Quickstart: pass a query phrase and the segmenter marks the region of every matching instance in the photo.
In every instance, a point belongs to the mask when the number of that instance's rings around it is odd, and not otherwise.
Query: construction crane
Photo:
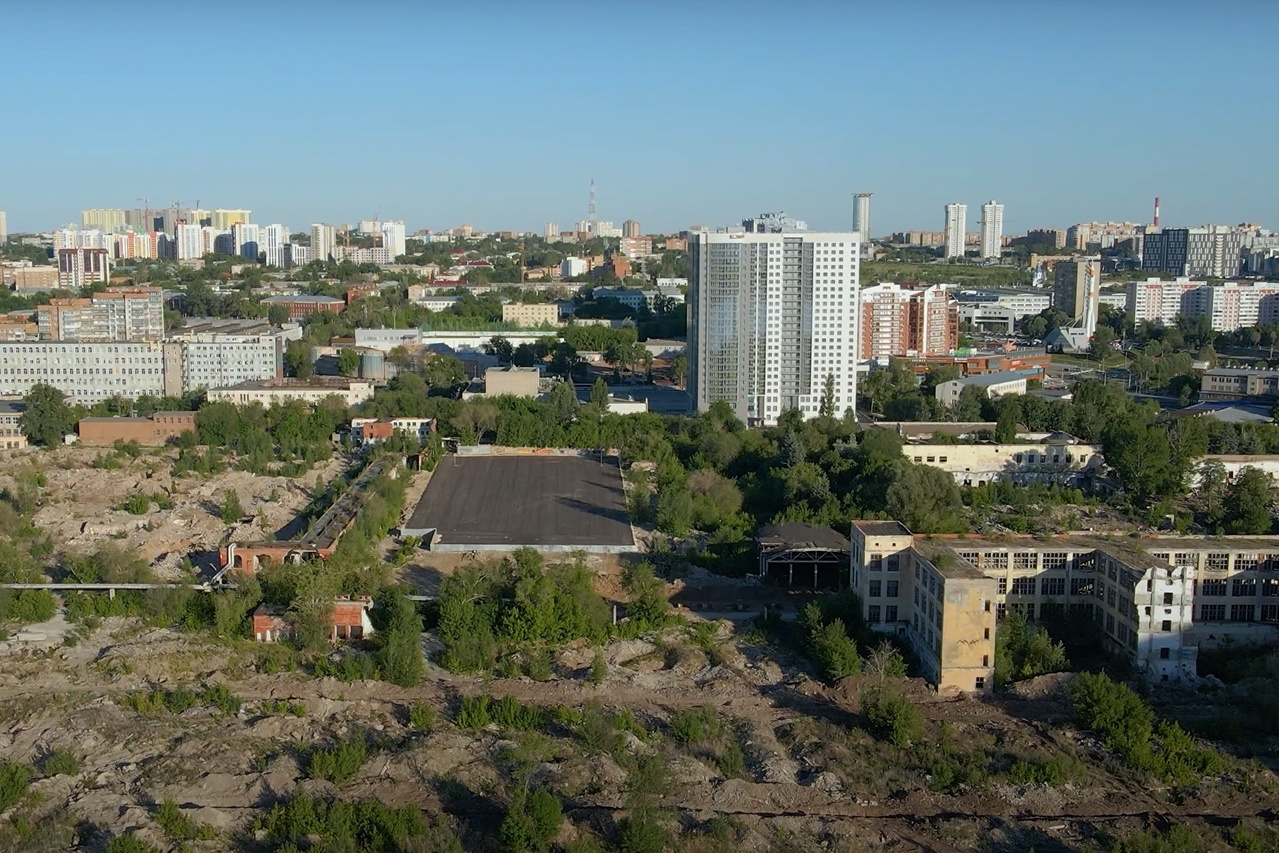
[[[151,217],[151,211],[149,205],[149,198],[145,197],[140,197],[135,200],[142,202],[144,215],[144,230],[148,233],[154,232],[154,223]]]

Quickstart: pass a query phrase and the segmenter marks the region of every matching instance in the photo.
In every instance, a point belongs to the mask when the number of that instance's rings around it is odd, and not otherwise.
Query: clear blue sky
[[[1098,219],[1148,221],[1152,196],[1162,196],[1164,224],[1255,221],[1277,228],[1274,68],[1265,41],[1279,23],[1279,4],[1262,0],[1025,2],[982,0],[934,2],[604,2],[496,0],[481,3],[347,2],[104,3],[69,0],[55,10],[42,3],[6,4],[0,12],[6,86],[0,154],[0,209],[8,211],[11,232],[77,221],[81,207],[138,207],[138,198],[253,210],[259,223],[404,218],[409,228],[540,229],[547,220],[566,226],[586,216],[588,180],[596,179],[600,219],[637,219],[650,231],[726,223],[778,208],[819,228],[847,228],[853,190],[874,190],[873,230],[941,229],[945,202],[964,201],[974,229],[983,200],[1005,202],[1005,232]]]

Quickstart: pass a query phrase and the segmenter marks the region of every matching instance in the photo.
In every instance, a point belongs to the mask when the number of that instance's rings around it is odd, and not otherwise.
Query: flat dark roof
[[[853,521],[853,525],[865,535],[870,536],[912,536],[910,532],[902,523],[895,521],[877,521],[873,520],[865,521]]]
[[[436,530],[435,542],[444,546],[634,547],[634,536],[626,510],[622,479],[617,463],[574,456],[532,455],[446,456],[440,463],[404,531]]]
[[[834,550],[849,551],[851,542],[844,536],[829,527],[795,522],[775,525],[766,525],[760,528],[757,534],[757,541],[762,548],[769,549],[781,548],[789,550]]]

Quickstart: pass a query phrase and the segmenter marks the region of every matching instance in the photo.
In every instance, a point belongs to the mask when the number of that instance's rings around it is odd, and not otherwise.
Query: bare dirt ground
[[[609,675],[599,686],[587,680],[596,651],[581,643],[558,652],[551,681],[457,676],[431,665],[424,683],[410,689],[370,681],[347,683],[286,671],[267,674],[259,645],[217,643],[168,629],[145,629],[133,620],[109,619],[71,644],[60,617],[0,647],[0,759],[30,763],[54,748],[77,756],[77,773],[36,778],[30,796],[7,813],[32,822],[49,815],[116,834],[134,830],[165,851],[180,849],[154,822],[154,805],[170,798],[195,820],[222,833],[214,841],[184,841],[186,851],[231,850],[230,837],[283,797],[298,790],[412,805],[457,816],[475,849],[485,849],[510,798],[510,732],[463,730],[453,723],[461,696],[513,696],[521,705],[581,707],[590,703],[632,715],[650,731],[665,731],[676,712],[708,707],[729,724],[741,743],[743,767],[729,773],[705,752],[628,737],[630,753],[661,749],[671,776],[659,799],[688,828],[717,814],[730,815],[742,829],[736,846],[745,851],[1065,851],[1105,849],[1101,834],[1187,822],[1216,839],[1237,820],[1274,821],[1279,799],[1273,774],[1238,764],[1239,778],[1174,792],[1123,774],[1094,739],[1073,729],[1060,675],[1027,682],[1000,701],[939,699],[922,681],[905,686],[925,717],[928,736],[995,752],[1076,758],[1085,768],[1082,775],[1060,786],[995,784],[936,793],[910,768],[911,752],[873,741],[861,728],[861,679],[821,685],[801,659],[744,633],[749,627],[723,620],[713,648],[694,647],[681,627],[654,641],[614,641],[604,649]],[[115,541],[171,569],[187,552],[213,550],[230,533],[269,536],[308,503],[317,474],[326,482],[341,468],[337,460],[297,481],[230,473],[211,478],[172,478],[167,453],[141,457],[114,471],[88,467],[100,451],[71,447],[35,458],[17,452],[0,461],[0,488],[39,463],[47,482],[36,519],[60,547],[84,550]],[[628,771],[611,755],[590,753],[563,731],[552,731],[532,779],[558,791],[573,822],[560,841],[587,826],[609,835],[626,812]],[[340,791],[305,774],[307,749],[359,732],[382,746]],[[223,713],[202,702],[181,713],[135,710],[128,699],[156,689],[202,690],[217,684],[244,700],[238,713]],[[670,587],[672,602],[702,602],[704,589],[749,609],[763,602],[758,585],[686,569]],[[421,551],[401,571],[404,578],[428,593],[473,558]],[[624,575],[637,555],[588,555],[599,593],[612,600],[625,600]],[[230,488],[255,520],[234,531],[221,523],[216,506]],[[138,516],[113,508],[133,494],[164,494],[176,506]],[[437,723],[429,734],[410,729],[407,709],[416,702],[436,708]],[[430,477],[419,473],[410,481],[406,513],[415,506]],[[682,611],[693,622],[719,615],[700,606]],[[80,850],[99,850],[81,836]]]
[[[82,763],[78,775],[39,779],[33,786],[42,798],[35,810],[56,808],[117,833],[136,828],[166,849],[150,815],[155,803],[169,797],[198,821],[230,832],[292,790],[329,791],[330,784],[304,778],[304,749],[358,731],[397,746],[374,755],[341,794],[449,812],[479,828],[497,822],[507,798],[503,755],[512,743],[496,730],[465,731],[450,723],[461,695],[514,696],[522,704],[577,707],[589,702],[632,714],[650,729],[661,728],[677,710],[710,707],[740,730],[746,758],[743,772],[726,777],[714,762],[686,752],[673,757],[663,805],[692,816],[732,815],[748,832],[742,847],[762,851],[781,834],[793,838],[797,849],[938,851],[1009,849],[1070,850],[1100,830],[1182,821],[1263,818],[1277,805],[1272,777],[1248,797],[1210,786],[1172,798],[1167,791],[1096,771],[1064,787],[998,785],[969,792],[938,794],[911,782],[889,752],[873,746],[855,726],[863,684],[850,678],[831,688],[814,681],[785,652],[734,639],[729,623],[720,623],[720,643],[710,654],[682,643],[679,628],[661,642],[615,641],[606,648],[609,676],[600,686],[586,681],[594,652],[583,645],[559,653],[553,681],[459,677],[431,665],[426,681],[408,690],[379,682],[346,683],[289,672],[270,675],[257,671],[253,644],[213,645],[170,630],[148,630],[124,620],[109,620],[75,647],[0,652],[0,756],[25,762],[50,749],[70,750]],[[1070,730],[1059,678],[1043,679],[998,702],[940,699],[922,682],[911,682],[908,691],[931,725],[942,724],[959,740],[997,737],[1002,747],[1088,756],[1100,747]],[[607,829],[626,809],[626,772],[606,755],[588,755],[559,740],[533,777],[561,792],[573,819]],[[181,713],[139,713],[123,703],[131,692],[186,686],[196,690],[220,683],[245,701],[240,713],[229,716],[202,705]],[[428,735],[407,728],[407,707],[419,701],[436,707],[439,722]],[[305,717],[282,714],[264,703],[283,699],[305,709]],[[192,844],[188,849],[226,849],[226,841]],[[652,748],[634,740],[632,750]]]
[[[231,536],[249,536],[268,539],[296,518],[297,514],[310,502],[317,477],[325,484],[342,470],[342,460],[334,458],[298,479],[260,476],[231,470],[218,475],[173,477],[171,472],[177,452],[171,449],[148,449],[135,459],[115,453],[122,466],[116,470],[92,467],[96,458],[112,454],[110,448],[64,447],[51,452],[33,450],[4,451],[0,459],[0,488],[13,486],[19,473],[41,473],[47,483],[41,490],[41,505],[32,520],[51,537],[57,550],[89,551],[111,541],[137,554],[162,574],[176,576],[178,564],[185,555],[213,552]],[[249,521],[228,527],[219,517],[223,496],[228,491],[236,493]],[[173,509],[161,509],[153,502],[144,514],[134,515],[119,506],[137,494],[162,496],[173,502]]]

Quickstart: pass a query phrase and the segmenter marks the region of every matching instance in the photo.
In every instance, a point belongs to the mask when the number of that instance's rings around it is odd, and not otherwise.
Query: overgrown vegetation
[[[1041,626],[1030,627],[1023,614],[1011,609],[999,623],[996,632],[996,647],[994,673],[995,685],[1002,688],[1012,682],[1050,673],[1069,670],[1070,666],[1063,643],[1053,641],[1046,629]]]
[[[1213,748],[1199,744],[1176,723],[1158,721],[1151,707],[1127,686],[1113,681],[1103,673],[1081,673],[1070,684],[1070,698],[1082,726],[1097,733],[1107,748],[1116,753],[1133,769],[1180,785],[1190,785],[1205,777],[1220,773],[1226,766],[1224,757]]]
[[[493,669],[500,656],[520,655],[531,661],[538,659],[540,650],[580,638],[599,643],[612,633],[610,606],[592,589],[592,575],[581,556],[564,563],[544,565],[540,553],[525,547],[504,560],[463,568],[447,578],[440,587],[438,635],[444,647],[440,663],[454,672],[473,672]],[[661,585],[647,566],[633,568],[628,583],[633,597],[622,633],[631,636],[666,625],[669,610]]]

